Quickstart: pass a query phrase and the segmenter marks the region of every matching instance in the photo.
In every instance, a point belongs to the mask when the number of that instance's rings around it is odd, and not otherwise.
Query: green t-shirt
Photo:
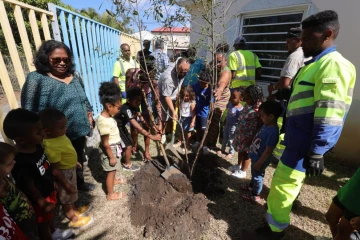
[[[338,191],[337,195],[340,202],[346,209],[350,211],[354,214],[358,216],[360,216],[360,167],[356,172],[346,184]]]

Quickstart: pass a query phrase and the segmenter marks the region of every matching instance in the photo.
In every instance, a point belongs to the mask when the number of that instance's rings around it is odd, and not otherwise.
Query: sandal
[[[114,180],[114,185],[126,184],[125,183],[127,182],[125,178],[118,178]]]
[[[118,200],[122,199],[126,197],[126,193],[124,192],[115,192],[110,195],[107,195],[106,197],[108,201],[117,200]]]

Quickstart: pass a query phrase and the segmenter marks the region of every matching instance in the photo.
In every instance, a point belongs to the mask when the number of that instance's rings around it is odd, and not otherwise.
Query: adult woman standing
[[[66,116],[68,121],[66,134],[71,141],[77,153],[79,162],[82,166],[85,158],[84,151],[86,140],[85,136],[90,133],[93,121],[92,114],[92,107],[86,96],[82,80],[80,77],[75,75],[75,66],[73,62],[73,55],[70,49],[64,43],[53,40],[49,40],[42,44],[35,56],[34,63],[37,71],[29,73],[27,77],[21,93],[21,106],[31,111],[38,112],[46,108],[54,108],[63,112]],[[78,168],[77,173],[77,179],[78,189],[86,191],[90,191],[94,189],[94,184],[84,183],[83,170]]]
[[[215,99],[213,115],[211,121],[206,139],[206,143],[203,145],[215,149],[219,135],[220,129],[220,123],[222,115],[224,112],[229,101],[231,93],[229,87],[231,80],[231,71],[227,66],[227,62],[225,54],[221,52],[215,53],[215,60],[214,58],[215,63],[210,63],[210,66],[215,65],[216,69],[217,77],[218,80],[214,95]]]

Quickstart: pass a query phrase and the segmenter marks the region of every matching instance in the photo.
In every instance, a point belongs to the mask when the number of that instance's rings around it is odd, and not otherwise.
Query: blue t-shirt
[[[192,63],[189,70],[184,79],[184,83],[183,81],[184,86],[196,84],[198,80],[198,77],[201,71],[205,69],[205,66],[203,60],[199,59],[196,59],[194,63]]]
[[[211,93],[211,89],[210,87],[206,88],[201,88],[201,86],[199,82],[195,83],[197,84],[192,85],[192,87],[195,93],[196,97],[196,106],[195,111],[196,109],[196,116],[205,117],[207,117],[209,113],[210,107],[210,103],[213,102],[213,98]]]
[[[230,102],[229,101],[227,108],[228,108],[226,120],[226,125],[231,126],[236,126],[238,124],[239,120],[239,118],[240,114],[243,109],[243,107],[239,108],[234,107],[232,103]]]
[[[261,128],[254,138],[250,147],[249,158],[250,158],[252,162],[257,162],[265,150],[266,146],[273,147],[274,147],[274,149],[278,142],[279,138],[279,130],[278,126],[274,126],[268,127],[264,125]]]

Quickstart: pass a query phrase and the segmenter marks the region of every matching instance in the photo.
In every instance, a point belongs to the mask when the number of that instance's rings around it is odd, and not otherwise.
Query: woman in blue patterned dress
[[[38,112],[46,108],[54,108],[63,112],[66,116],[68,120],[66,134],[71,141],[77,153],[80,164],[83,165],[84,159],[84,151],[86,140],[86,136],[90,133],[93,121],[92,114],[92,107],[85,93],[83,83],[81,78],[75,74],[75,66],[73,60],[73,55],[70,49],[64,43],[53,40],[49,40],[42,44],[35,56],[34,63],[36,71],[29,73],[27,77],[21,93],[21,106],[26,109],[31,111]],[[83,170],[78,168],[77,175],[77,183],[80,190],[90,191],[94,189],[94,185],[84,182]]]

